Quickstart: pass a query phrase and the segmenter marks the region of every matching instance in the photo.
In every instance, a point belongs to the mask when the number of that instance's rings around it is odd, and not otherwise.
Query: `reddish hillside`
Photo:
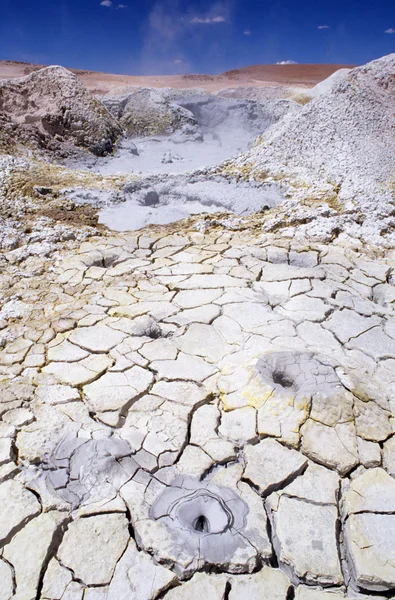
[[[338,70],[342,68],[352,68],[356,65],[332,64],[301,64],[273,65],[270,64],[266,65],[257,65],[249,66],[239,69],[226,72],[221,76],[237,81],[251,80],[284,84],[291,85],[314,85],[325,79]]]
[[[150,76],[118,75],[70,68],[71,71],[77,75],[92,93],[103,94],[123,86],[169,87],[180,88],[198,87],[211,91],[232,87],[245,87],[274,85],[283,86],[295,86],[310,87],[325,79],[335,71],[351,65],[315,64],[311,65],[300,64],[290,65],[257,65],[227,72],[220,75],[206,75],[190,74],[186,75]],[[41,65],[12,61],[0,61],[0,79],[20,77],[42,68],[45,65]]]

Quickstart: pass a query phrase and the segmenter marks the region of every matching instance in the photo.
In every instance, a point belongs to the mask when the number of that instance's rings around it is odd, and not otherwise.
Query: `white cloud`
[[[118,4],[117,7],[119,9],[123,9],[128,8],[128,5],[122,4]]]
[[[253,33],[249,30],[247,29],[243,31],[244,35],[249,36]]]
[[[386,32],[383,33],[390,34],[395,34],[395,30],[394,28],[390,28],[384,31]]]
[[[328,29],[331,27],[327,25],[320,25],[316,28],[320,30]]]
[[[99,4],[102,6],[107,7],[109,8],[112,7],[112,3],[113,4],[111,0],[102,0],[103,1]]]
[[[209,24],[222,23],[226,22],[226,21],[225,17],[219,15],[219,16],[201,18],[203,17],[194,17],[194,18],[190,20],[190,23],[195,24]]]
[[[288,65],[299,64],[295,61],[291,60],[287,60],[283,61],[279,61],[275,64],[280,65]]]
[[[184,62],[180,59],[175,59],[174,62],[176,64],[181,64]]]

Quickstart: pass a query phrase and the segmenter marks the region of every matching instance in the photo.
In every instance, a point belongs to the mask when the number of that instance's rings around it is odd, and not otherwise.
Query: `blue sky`
[[[290,60],[300,63],[328,63],[361,64],[395,51],[395,0],[226,0],[215,2],[200,0],[193,2],[172,0],[0,0],[0,58],[130,74],[216,73],[249,65]]]

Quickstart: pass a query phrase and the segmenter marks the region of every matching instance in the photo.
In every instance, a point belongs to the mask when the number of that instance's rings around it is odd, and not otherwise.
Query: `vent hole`
[[[275,371],[273,374],[273,379],[274,383],[280,385],[285,388],[289,388],[293,386],[293,381],[284,373],[280,371]]]
[[[207,518],[203,515],[200,515],[195,521],[193,525],[194,529],[199,532],[208,533],[209,531],[209,522]]]
[[[158,193],[154,190],[152,190],[147,192],[144,198],[143,203],[145,206],[154,206],[158,205],[160,201]]]

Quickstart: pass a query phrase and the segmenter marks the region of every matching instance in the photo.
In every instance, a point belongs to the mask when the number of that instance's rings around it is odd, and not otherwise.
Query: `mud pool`
[[[176,115],[181,111],[183,120],[171,134],[142,137],[124,137],[113,155],[104,157],[87,156],[67,163],[69,167],[88,169],[103,176],[135,173],[149,179],[150,185],[145,184],[146,179],[133,190],[127,189],[121,202],[107,204],[100,213],[100,222],[117,231],[136,230],[150,224],[166,224],[200,213],[230,212],[239,215],[247,215],[270,208],[281,203],[284,199],[275,185],[262,186],[246,183],[234,183],[221,179],[206,178],[201,172],[246,151],[255,144],[258,136],[286,114],[295,110],[293,103],[286,101],[264,104],[243,100],[226,99],[202,95],[179,100],[169,105]],[[200,175],[191,175],[198,170]]]

